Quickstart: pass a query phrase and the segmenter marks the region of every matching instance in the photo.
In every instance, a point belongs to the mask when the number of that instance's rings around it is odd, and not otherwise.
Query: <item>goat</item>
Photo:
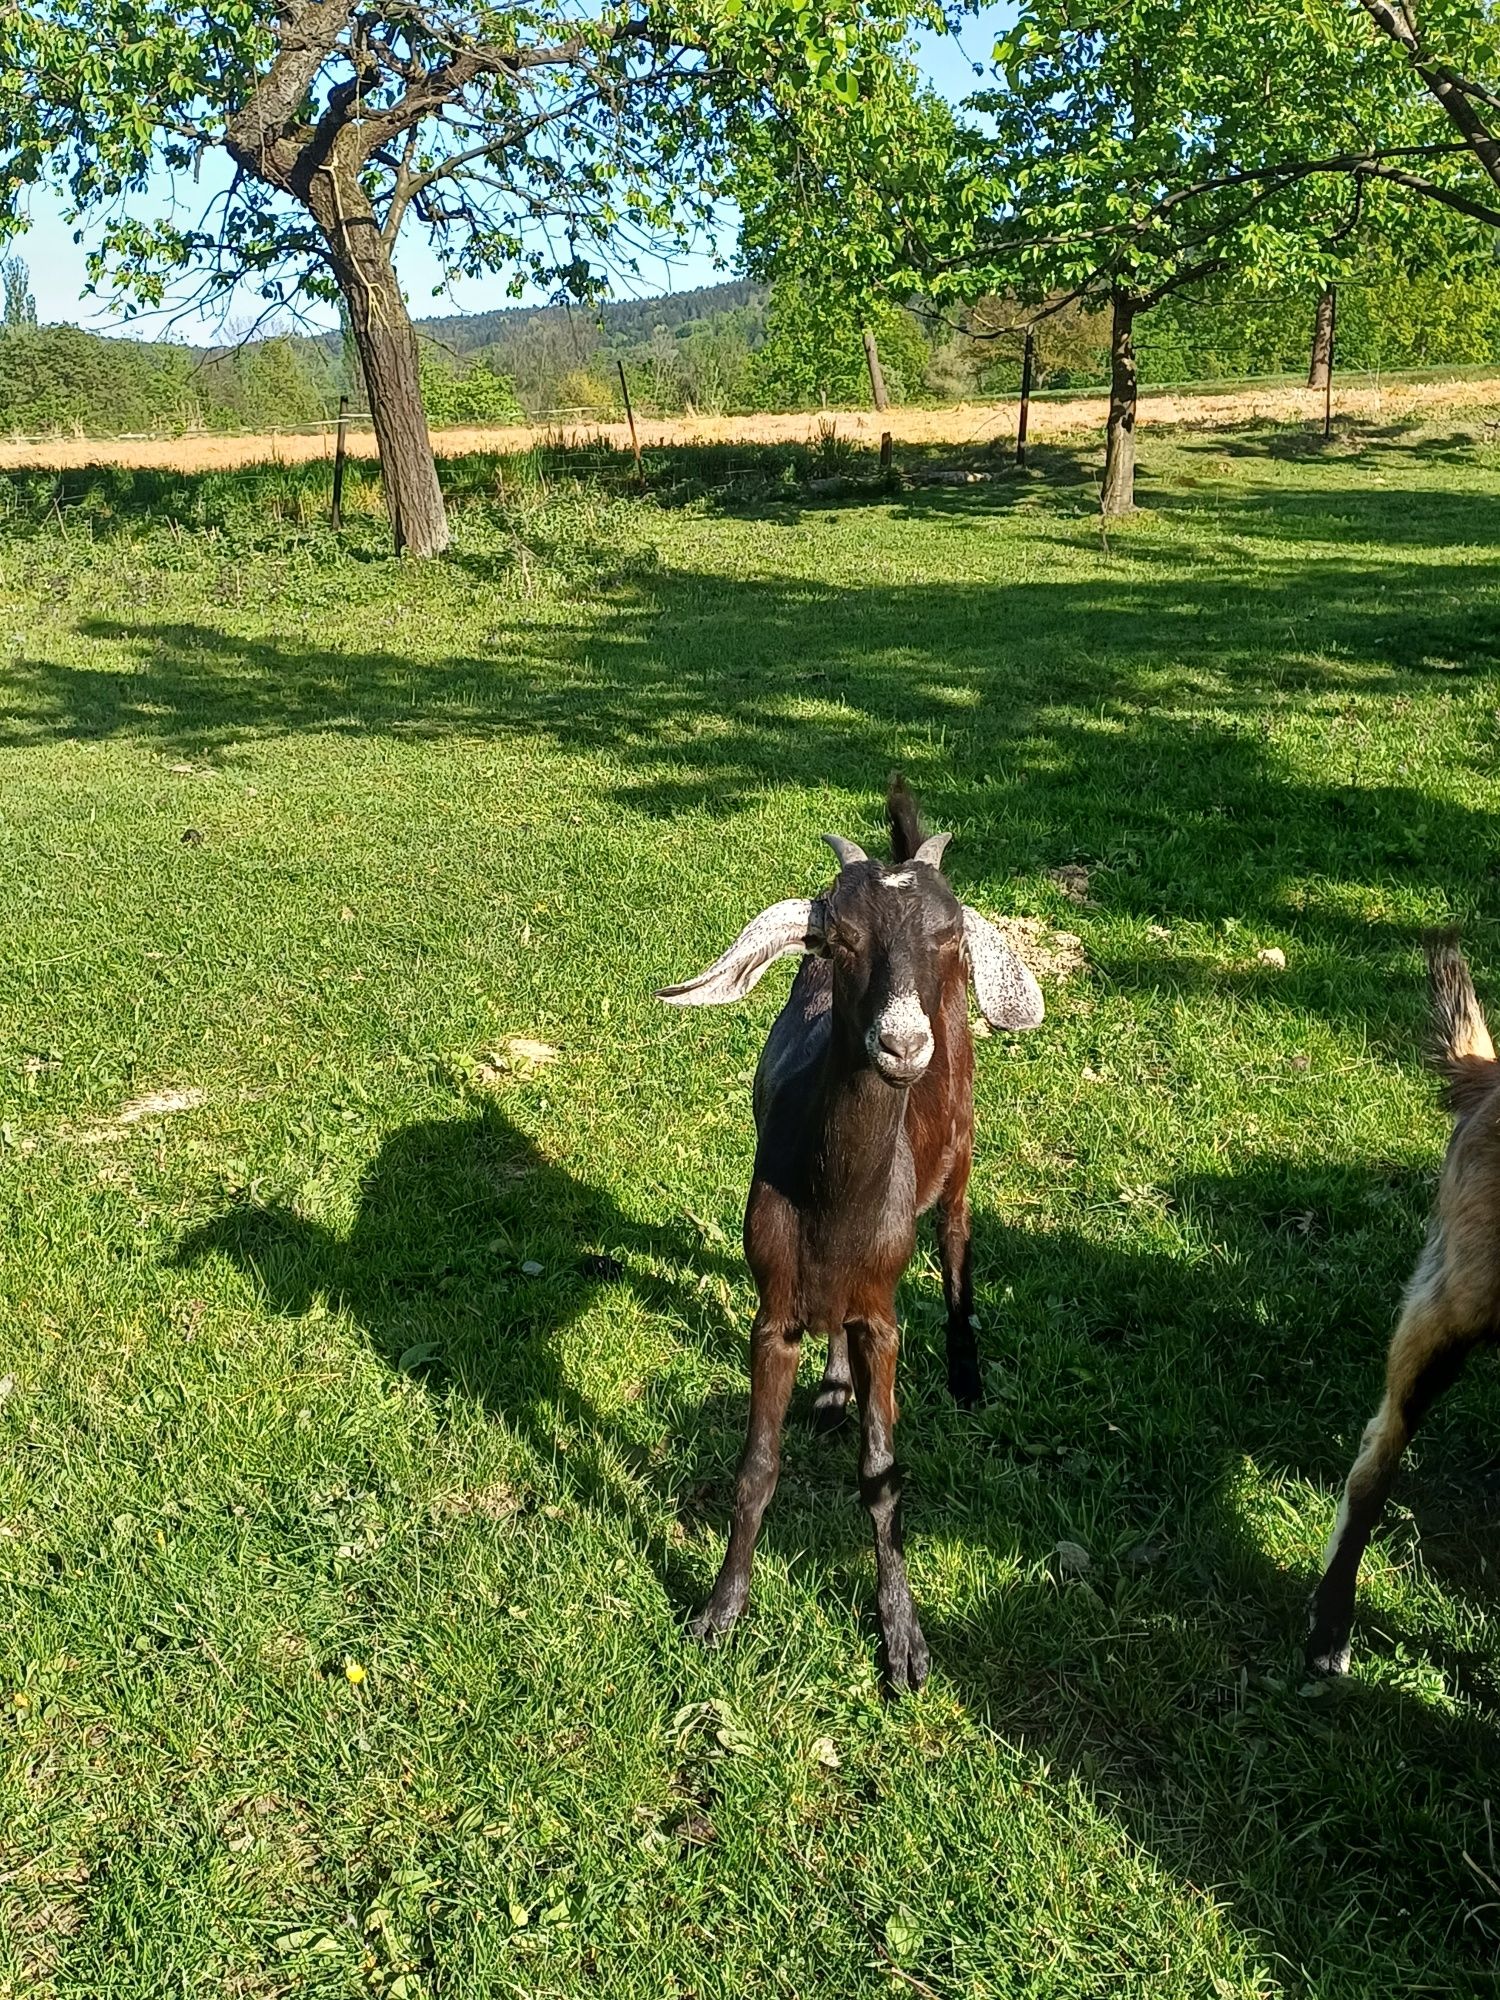
[[[917,1217],[936,1202],[946,1315],[946,1360],[950,1390],[962,1405],[979,1398],[967,1191],[973,1154],[972,1056],[966,982],[991,1025],[1019,1030],[1041,1023],[1044,1000],[1035,980],[991,923],[956,899],[940,869],[949,835],[923,836],[915,800],[897,774],[886,799],[893,863],[884,867],[851,841],[824,835],[840,865],[835,881],[818,898],[781,901],[754,918],[713,966],[657,996],[677,1006],[726,1004],[744,997],[778,957],[806,954],[760,1056],[752,1095],[758,1136],[743,1239],[760,1304],[752,1327],[750,1409],[726,1555],[709,1602],[689,1629],[710,1644],[732,1628],[747,1603],[754,1549],[778,1476],[781,1434],[806,1329],[828,1337],[828,1360],[814,1410],[819,1429],[836,1427],[854,1389],[862,1416],[860,1490],[875,1531],[878,1611],[887,1680],[893,1689],[918,1688],[928,1675],[928,1653],[910,1593],[903,1555],[899,1473],[894,1460],[897,1284],[913,1253]]]
[[[1500,1063],[1454,933],[1437,933],[1424,937],[1435,1031],[1431,1062],[1446,1082],[1445,1100],[1455,1117],[1426,1244],[1407,1290],[1388,1354],[1385,1394],[1351,1468],[1311,1606],[1305,1663],[1315,1675],[1341,1675],[1347,1671],[1360,1560],[1383,1510],[1404,1450],[1430,1406],[1457,1380],[1473,1347],[1500,1336]]]

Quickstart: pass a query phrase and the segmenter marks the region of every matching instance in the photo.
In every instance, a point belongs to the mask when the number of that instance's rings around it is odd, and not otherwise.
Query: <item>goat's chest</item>
[[[915,1240],[917,1177],[910,1147],[902,1138],[864,1173],[822,1177],[812,1174],[794,1199],[763,1184],[752,1197],[746,1243],[757,1277],[793,1295],[787,1302],[802,1323],[815,1331],[829,1331],[854,1318],[890,1315],[895,1288],[912,1255]]]
[[[800,1269],[801,1319],[812,1331],[826,1334],[853,1320],[893,1320],[896,1287],[912,1256],[915,1235],[914,1220],[909,1211],[902,1215],[884,1214],[873,1228],[857,1233],[838,1232],[832,1237],[811,1233],[804,1238]]]

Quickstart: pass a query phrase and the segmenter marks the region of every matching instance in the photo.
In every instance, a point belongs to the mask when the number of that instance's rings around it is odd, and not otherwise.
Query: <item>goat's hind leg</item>
[[[940,1200],[937,1211],[937,1225],[946,1314],[946,1356],[948,1385],[956,1403],[970,1409],[980,1402],[982,1392],[976,1334],[972,1272],[971,1220],[965,1187],[950,1188]]]
[[[892,1449],[896,1419],[895,1376],[900,1337],[894,1323],[866,1321],[851,1325],[851,1354],[862,1419],[860,1490],[873,1524],[877,1563],[877,1603],[887,1681],[893,1692],[919,1688],[928,1677],[929,1657],[909,1587],[904,1558],[901,1516],[901,1480]]]
[[[847,1330],[841,1325],[829,1333],[825,1370],[816,1394],[813,1409],[813,1428],[820,1433],[835,1431],[844,1422],[853,1390]]]
[[[1339,1676],[1348,1670],[1358,1573],[1363,1554],[1378,1523],[1406,1446],[1432,1404],[1457,1378],[1480,1334],[1455,1313],[1440,1285],[1413,1291],[1388,1350],[1386,1391],[1380,1407],[1368,1425],[1348,1479],[1325,1557],[1322,1575],[1312,1597],[1305,1657],[1309,1673]]]
[[[734,1512],[725,1558],[709,1602],[689,1626],[690,1635],[711,1645],[728,1632],[747,1603],[754,1554],[764,1515],[776,1487],[779,1471],[781,1433],[796,1374],[802,1333],[801,1326],[758,1316],[752,1328],[750,1407],[746,1442],[737,1473]]]

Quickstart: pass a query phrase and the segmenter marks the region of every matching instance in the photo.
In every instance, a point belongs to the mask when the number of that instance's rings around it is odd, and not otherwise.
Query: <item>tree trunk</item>
[[[1331,284],[1320,293],[1317,303],[1307,384],[1310,389],[1323,389],[1327,387],[1331,372],[1333,352],[1335,295]]]
[[[876,412],[885,412],[889,407],[886,387],[876,341],[873,333],[868,327],[861,332]]]
[[[1104,474],[1101,495],[1101,514],[1112,517],[1130,512],[1134,505],[1135,443],[1137,375],[1132,328],[1138,307],[1135,297],[1118,289],[1114,292],[1111,355],[1111,380]]]
[[[324,170],[314,174],[308,203],[327,243],[364,374],[380,458],[383,485],[397,552],[425,558],[442,553],[449,545],[448,521],[421,397],[418,340],[377,221],[356,179]]]

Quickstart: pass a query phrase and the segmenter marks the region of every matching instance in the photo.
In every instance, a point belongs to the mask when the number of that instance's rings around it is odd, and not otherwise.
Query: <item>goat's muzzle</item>
[[[881,1011],[866,1034],[866,1048],[872,1064],[885,1081],[898,1086],[909,1086],[925,1073],[934,1052],[934,1040],[929,1020],[915,993],[893,997]]]

